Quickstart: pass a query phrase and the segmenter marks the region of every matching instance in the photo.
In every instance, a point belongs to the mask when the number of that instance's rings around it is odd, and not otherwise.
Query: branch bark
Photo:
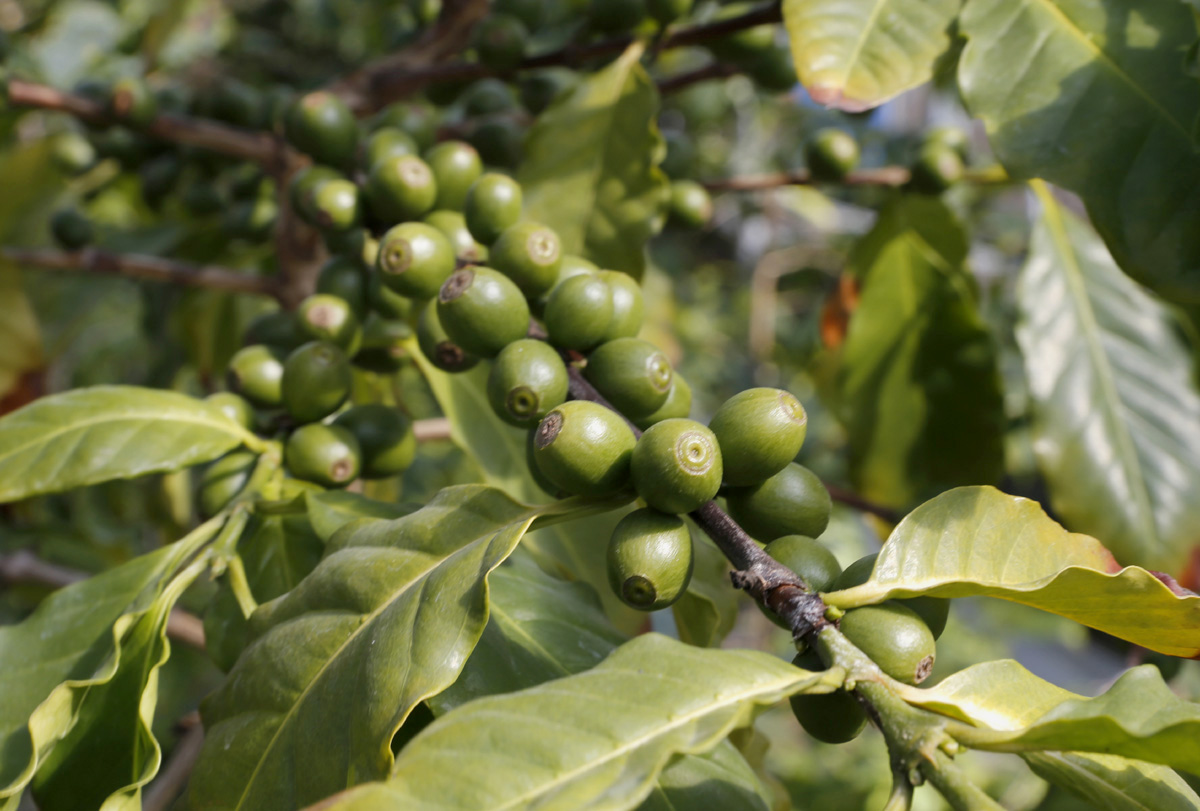
[[[450,421],[446,418],[419,419],[412,424],[415,437],[418,443],[450,439],[451,435]]]
[[[71,252],[48,249],[3,248],[0,255],[22,266],[51,270],[76,271],[134,279],[165,282],[187,286],[269,296],[280,298],[280,283],[275,278],[256,276],[217,266],[192,264],[150,255],[114,253],[92,248]]]
[[[260,164],[274,175],[284,174],[290,167],[302,164],[307,160],[289,147],[283,139],[271,133],[246,130],[211,120],[160,113],[143,132],[147,135],[172,142],[201,148]],[[44,85],[12,78],[8,83],[8,98],[11,105],[64,112],[90,123],[106,123],[112,120],[103,106],[89,99]]]

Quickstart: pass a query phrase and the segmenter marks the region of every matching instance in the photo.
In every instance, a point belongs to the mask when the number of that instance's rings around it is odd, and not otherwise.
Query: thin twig
[[[417,443],[451,439],[451,425],[449,419],[445,418],[419,419],[412,424]]]
[[[832,500],[850,507],[862,512],[874,515],[883,520],[894,524],[899,522],[902,516],[899,512],[893,509],[876,503],[852,491],[832,485],[826,484],[826,488],[829,492]]]
[[[36,584],[58,589],[89,578],[87,573],[47,562],[27,550],[20,550],[0,557],[0,583],[7,585]],[[202,650],[206,647],[202,622],[198,617],[179,609],[173,609],[167,621],[167,634],[171,638]]]
[[[143,811],[166,811],[183,790],[198,759],[202,748],[204,737],[204,727],[198,722],[190,725],[178,740],[170,758],[154,781],[147,789],[143,802]]]
[[[733,65],[721,62],[713,62],[699,68],[661,79],[657,83],[659,92],[663,95],[668,95],[682,90],[696,83],[709,80],[729,77],[738,73],[739,69]]]
[[[0,255],[22,266],[51,270],[77,271],[135,279],[165,282],[187,286],[279,297],[281,288],[277,279],[252,275],[217,266],[196,265],[151,255],[114,253],[92,248],[71,252],[48,249],[32,249],[0,248]]]
[[[291,167],[286,174],[280,177],[276,192],[277,214],[273,229],[273,239],[276,266],[278,273],[278,296],[285,309],[295,309],[307,297],[315,291],[317,279],[326,254],[320,235],[317,230],[302,220],[292,204],[290,189],[290,179],[298,167]]]
[[[363,114],[369,113],[434,83],[468,81],[502,74],[479,63],[467,62],[420,63],[395,57],[370,66],[332,88]],[[698,44],[755,26],[781,22],[781,5],[776,1],[738,16],[675,29],[664,35],[658,47],[662,50]],[[514,72],[557,66],[577,66],[598,58],[621,52],[635,40],[627,35],[609,38],[589,43],[573,43],[551,52],[527,58],[518,65]]]
[[[246,130],[211,120],[161,113],[142,132],[149,136],[181,144],[194,146],[260,164],[273,174],[281,174],[290,166],[302,164],[304,160],[279,137],[269,132]],[[12,78],[8,83],[8,97],[11,105],[65,112],[89,123],[111,123],[112,119],[102,105],[80,95],[64,92],[45,85]]]

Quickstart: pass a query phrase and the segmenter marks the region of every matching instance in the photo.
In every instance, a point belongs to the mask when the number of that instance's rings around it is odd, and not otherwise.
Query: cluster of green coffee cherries
[[[922,139],[909,166],[910,176],[907,187],[918,193],[936,195],[945,191],[963,178],[970,146],[963,130],[951,127],[941,127],[932,130]],[[861,154],[859,145],[853,135],[839,128],[829,127],[818,130],[806,141],[804,151],[807,167],[814,181],[830,183],[842,181],[859,166]]]

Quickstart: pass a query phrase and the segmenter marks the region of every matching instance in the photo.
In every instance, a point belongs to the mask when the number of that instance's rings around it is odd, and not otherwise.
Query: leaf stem
[[[938,750],[933,753],[933,762],[922,765],[921,772],[942,795],[955,811],[1003,811],[1003,807],[966,776],[958,764],[944,752]]]

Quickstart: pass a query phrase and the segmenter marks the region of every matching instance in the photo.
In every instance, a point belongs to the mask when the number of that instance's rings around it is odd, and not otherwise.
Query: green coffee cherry
[[[830,744],[846,743],[857,737],[866,727],[868,718],[863,707],[853,694],[842,689],[831,693],[810,695],[798,694],[791,697],[789,701],[794,715],[804,730],[815,739]],[[810,650],[793,658],[793,665],[812,672],[821,672],[827,669],[816,653]]]
[[[411,465],[416,455],[416,441],[410,420],[394,408],[380,404],[357,405],[338,415],[332,425],[348,429],[358,442],[361,452],[361,476],[365,479],[387,478],[401,473]]]
[[[709,426],[718,437],[725,462],[725,479],[727,484],[737,487],[752,485],[764,481],[785,468],[796,456],[805,441],[808,416],[799,401],[787,391],[770,388],[753,388],[738,393],[725,402],[714,415]]]
[[[914,611],[897,603],[889,602],[879,605],[866,606],[847,611],[840,621],[839,628],[846,637],[876,663],[884,673],[901,682],[912,685],[921,684],[931,673],[935,658],[935,640],[930,630]]]
[[[707,190],[697,182],[689,180],[677,180],[671,183],[670,194],[670,216],[675,222],[686,227],[697,228],[703,227],[711,221],[713,214],[713,206],[711,198]]]
[[[336,254],[324,263],[317,278],[316,289],[318,293],[336,297],[346,302],[359,321],[365,319],[369,306],[369,277],[361,261]]]
[[[604,339],[612,319],[612,292],[607,283],[597,274],[580,274],[559,282],[551,291],[544,307],[543,318],[550,342],[560,348],[586,352],[598,346]]]
[[[230,388],[257,406],[267,408],[279,407],[282,403],[282,389],[283,363],[287,354],[278,348],[260,344],[254,344],[243,348],[233,355],[229,362],[227,373],[227,381]]]
[[[632,277],[620,271],[604,270],[599,275],[609,286],[612,293],[613,307],[613,317],[605,336],[606,342],[620,338],[635,337],[641,329],[644,309],[643,296],[640,286]]]
[[[481,243],[489,245],[499,238],[504,230],[516,224],[520,217],[522,205],[522,193],[520,185],[514,180],[503,174],[489,172],[483,175],[470,186],[465,199],[463,212],[470,234]]]
[[[660,408],[651,414],[633,419],[636,425],[643,431],[655,424],[671,418],[686,418],[690,415],[692,400],[692,392],[690,386],[682,376],[675,372],[672,377],[672,383],[666,400]]]
[[[319,184],[314,191],[312,209],[313,223],[325,231],[345,232],[359,225],[361,216],[359,204],[359,190],[355,184],[345,179],[332,179]]]
[[[668,25],[687,14],[691,9],[694,0],[646,0],[646,9],[649,15],[662,26]]]
[[[665,403],[672,383],[673,373],[670,362],[662,351],[648,342],[633,338],[619,338],[602,344],[590,353],[584,371],[585,378],[615,407],[624,414],[638,416],[653,413]]]
[[[330,342],[344,350],[347,355],[353,355],[361,344],[362,335],[360,323],[352,308],[345,300],[332,295],[319,293],[308,297],[302,302],[297,311],[297,316],[301,329],[313,340]]]
[[[410,359],[408,344],[413,335],[413,329],[406,321],[384,318],[373,312],[364,325],[362,346],[352,359],[353,366],[382,374],[392,374],[404,367]]]
[[[206,397],[205,401],[216,406],[232,420],[247,430],[253,430],[255,426],[256,416],[252,405],[244,398],[231,392],[217,392]]]
[[[549,291],[557,280],[562,256],[560,240],[553,230],[537,223],[525,222],[511,226],[503,231],[491,247],[490,262],[498,270],[513,280],[527,297],[535,298]]]
[[[462,141],[446,141],[435,146],[426,153],[426,160],[436,179],[437,192],[436,208],[445,209],[462,210],[468,189],[483,174],[483,164],[475,148]]]
[[[489,401],[496,414],[509,423],[521,427],[533,427],[553,408],[565,402],[568,390],[568,376],[565,364],[554,348],[542,341],[530,339],[520,339],[504,347],[497,356],[489,374],[487,389]]]
[[[516,98],[508,84],[500,79],[485,78],[474,82],[465,90],[459,100],[463,107],[464,113],[469,117],[479,117],[490,116],[510,111],[516,107]]]
[[[951,600],[943,598],[923,596],[894,601],[914,611],[929,628],[935,640],[941,637],[948,620]],[[828,591],[837,591],[849,589],[866,583],[870,579],[879,553],[873,553],[860,558],[848,566]]]
[[[381,127],[373,132],[362,146],[362,152],[359,164],[364,171],[369,172],[379,162],[386,159],[408,156],[418,156],[420,149],[416,141],[413,137],[398,127]]]
[[[530,321],[529,308],[519,289],[510,279],[492,268],[473,266],[456,271],[442,286],[437,297],[438,318],[451,339],[468,352],[484,357],[495,357],[506,345],[526,336]]]
[[[587,17],[590,27],[596,31],[606,34],[615,34],[627,31],[635,27],[647,15],[643,0],[590,0],[587,9]]]
[[[294,313],[278,310],[258,316],[250,322],[243,336],[243,343],[248,346],[256,344],[263,344],[287,351],[294,349],[311,339],[301,328]]]
[[[538,115],[546,109],[560,96],[576,86],[579,80],[578,74],[567,68],[556,67],[521,74],[519,85],[519,93],[522,105],[533,115]]]
[[[313,157],[316,162],[346,169],[352,165],[357,147],[359,133],[356,119],[344,102],[336,95],[323,91],[315,91],[299,98],[286,113],[284,122],[285,134],[288,141],[299,150]]]
[[[602,496],[617,492],[629,484],[631,458],[636,442],[633,432],[619,415],[597,403],[579,400],[566,402],[550,411],[538,426],[534,436],[534,459],[541,473],[558,488],[575,495]]]
[[[315,196],[318,188],[327,181],[341,179],[345,179],[339,172],[326,166],[309,166],[296,171],[290,178],[288,188],[289,198],[293,209],[304,219],[309,222],[315,222],[316,213],[315,206]]]
[[[69,208],[59,210],[53,214],[50,223],[51,233],[57,243],[65,249],[71,251],[78,250],[90,244],[94,237],[94,230],[91,220],[77,209]]]
[[[178,155],[173,153],[167,153],[157,156],[143,164],[138,168],[138,176],[142,196],[149,207],[156,208],[170,195],[182,173],[183,165]]]
[[[415,311],[413,299],[396,292],[382,282],[383,273],[371,273],[369,280],[369,289],[368,296],[371,308],[385,319],[402,320],[409,320]]]
[[[523,156],[526,130],[522,125],[512,118],[493,118],[476,123],[468,136],[468,141],[478,152],[482,161],[487,165],[511,170],[519,165]]]
[[[657,423],[648,428],[638,441],[631,460],[632,481],[638,494],[649,506],[666,513],[685,513],[693,511],[714,498],[720,486],[722,469],[721,453],[716,438],[708,428],[692,420],[674,418]]]
[[[51,148],[51,158],[56,167],[62,172],[70,176],[77,176],[86,172],[96,164],[97,158],[95,149],[87,138],[76,132],[63,132],[53,137]]]
[[[818,538],[828,524],[832,506],[829,494],[817,476],[801,465],[792,463],[778,473],[757,485],[741,488],[731,488],[726,495],[729,514],[752,536],[766,543],[782,536],[795,534]]]
[[[834,128],[824,128],[815,133],[806,144],[805,149],[806,162],[813,179],[820,182],[837,182],[858,167],[860,152],[858,144],[854,137],[845,131]]]
[[[417,323],[417,340],[422,353],[434,366],[444,371],[454,373],[468,370],[479,362],[479,357],[466,351],[451,339],[442,326],[438,317],[436,301],[430,301],[422,311]]]
[[[118,81],[113,85],[109,99],[108,108],[111,115],[122,123],[134,129],[143,129],[151,124],[157,115],[157,102],[153,93],[141,79],[128,77]]]
[[[544,475],[536,462],[534,453],[535,447],[535,437],[536,431],[530,431],[526,433],[525,458],[531,477],[535,483],[543,492],[552,497],[557,498],[563,496],[560,488],[552,482]]]
[[[328,487],[344,487],[357,478],[361,465],[361,450],[357,440],[351,431],[341,426],[312,423],[299,428],[291,434],[286,443],[284,457],[287,468],[294,477]]]
[[[744,28],[719,38],[706,42],[706,46],[718,59],[738,64],[750,64],[774,45],[774,25],[764,24],[748,28]],[[754,9],[754,3],[738,2],[726,5],[719,9],[712,19],[714,21],[726,20],[743,15]]]
[[[692,542],[688,528],[680,518],[647,509],[640,509],[627,514],[614,528],[607,550],[607,569],[610,586],[615,594],[629,606],[642,611],[656,611],[670,606],[683,595],[689,585],[694,563]]]
[[[794,61],[789,46],[777,44],[747,63],[745,70],[758,88],[766,92],[783,93],[790,91],[798,82]]]
[[[352,379],[350,363],[345,352],[335,344],[324,341],[312,341],[293,351],[284,362],[282,380],[282,398],[285,409],[297,422],[306,423],[320,420],[337,410],[349,396]]]
[[[477,25],[475,32],[475,46],[480,62],[495,71],[507,71],[519,66],[525,54],[525,45],[529,37],[529,33],[524,24],[516,17],[501,13],[492,13]]]
[[[222,210],[225,203],[219,191],[206,182],[194,182],[184,188],[181,197],[182,203],[189,214],[198,217],[211,215]]]
[[[435,108],[424,102],[400,102],[388,106],[379,115],[376,120],[380,127],[395,127],[410,135],[419,148],[423,150],[433,145],[436,139],[439,115]]]
[[[451,245],[457,258],[465,263],[478,264],[487,261],[489,253],[485,246],[476,241],[467,227],[463,213],[447,210],[438,210],[426,215],[423,221],[441,231]]]
[[[273,199],[264,196],[249,200],[237,201],[227,210],[222,218],[222,227],[229,236],[255,242],[263,241],[271,233],[278,211],[277,204]]]
[[[928,145],[933,144],[948,148],[958,153],[964,162],[969,158],[970,141],[966,132],[959,127],[947,126],[933,128],[925,135],[924,142]]]
[[[364,192],[373,215],[386,222],[402,222],[415,219],[433,209],[438,197],[438,182],[430,167],[421,159],[412,154],[385,158],[375,163],[369,172]]]
[[[392,290],[414,298],[428,298],[436,295],[442,285],[454,271],[456,263],[453,248],[440,230],[423,223],[407,222],[390,228],[380,241],[377,265],[382,281]]]
[[[965,172],[965,167],[961,155],[953,149],[937,142],[925,144],[920,151],[916,160],[911,167],[910,188],[920,193],[933,195],[940,194],[962,179]]]
[[[210,517],[220,512],[244,489],[251,476],[259,458],[257,454],[242,449],[225,455],[207,468],[200,479],[197,495],[197,502],[200,514],[205,517]]]

